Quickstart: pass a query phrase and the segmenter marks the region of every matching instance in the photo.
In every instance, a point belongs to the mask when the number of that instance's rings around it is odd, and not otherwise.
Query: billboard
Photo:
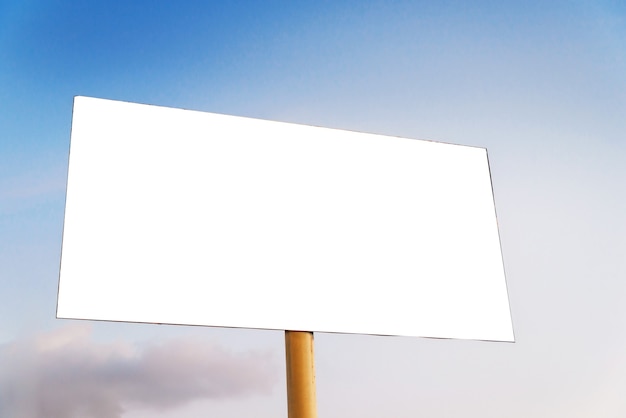
[[[480,148],[85,97],[76,97],[74,101],[57,311],[60,318],[329,332],[514,341],[486,149]]]

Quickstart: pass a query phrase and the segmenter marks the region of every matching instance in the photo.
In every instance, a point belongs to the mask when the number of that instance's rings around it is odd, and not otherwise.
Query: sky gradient
[[[315,334],[319,417],[399,417],[623,417],[626,413],[626,306],[623,302],[626,285],[626,7],[619,1],[491,2],[287,2],[113,1],[105,2],[0,0],[0,415],[18,418],[111,418],[235,416],[286,417],[283,333],[275,331],[166,326],[57,320],[55,314],[73,96],[81,95],[477,146],[488,149],[516,341],[513,345],[472,341],[328,334]]]

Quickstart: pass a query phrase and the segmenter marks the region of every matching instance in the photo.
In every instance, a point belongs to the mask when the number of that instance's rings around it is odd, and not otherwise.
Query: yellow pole
[[[288,418],[317,418],[316,399],[313,342],[313,333],[304,331],[285,331],[286,362],[287,380]]]

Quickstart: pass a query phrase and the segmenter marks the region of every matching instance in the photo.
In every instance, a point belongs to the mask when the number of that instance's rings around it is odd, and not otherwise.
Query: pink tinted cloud
[[[77,324],[0,346],[0,416],[16,418],[120,418],[126,409],[137,407],[159,410],[175,408],[198,399],[214,399],[269,394],[276,380],[277,371],[270,354],[257,352],[235,353],[215,344],[201,339],[179,338],[140,348],[126,343],[96,343],[90,340],[90,327],[84,324]]]

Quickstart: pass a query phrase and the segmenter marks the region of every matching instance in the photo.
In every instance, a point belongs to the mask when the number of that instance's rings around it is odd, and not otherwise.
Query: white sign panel
[[[63,318],[236,327],[511,341],[513,335],[486,149],[83,97],[76,97],[74,104],[57,316]]]

